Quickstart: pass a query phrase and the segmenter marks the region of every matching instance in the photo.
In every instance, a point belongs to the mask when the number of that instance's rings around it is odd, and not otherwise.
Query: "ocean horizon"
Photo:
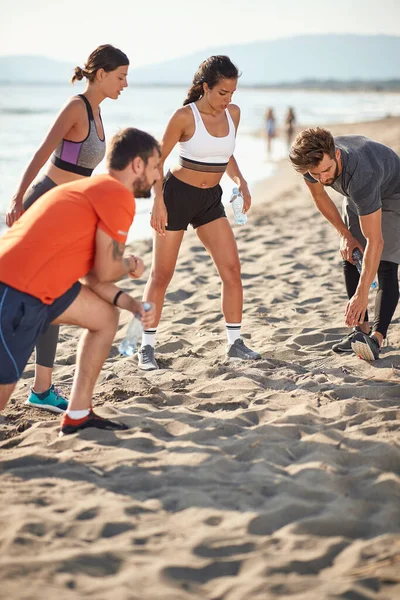
[[[282,126],[285,113],[289,106],[294,106],[298,127],[373,120],[391,115],[400,116],[400,93],[390,92],[334,92],[240,87],[240,82],[233,101],[241,107],[241,119],[235,153],[240,169],[251,187],[258,182],[271,176],[278,161],[286,156],[287,148],[284,139],[278,136],[274,141],[271,156],[267,157],[265,141],[260,134],[263,129],[264,114],[269,106],[274,108],[278,129]],[[74,85],[2,84],[0,90],[0,233],[5,230],[4,215],[8,205],[30,160],[42,141],[60,109],[70,96],[82,92],[84,88],[83,84]],[[175,110],[182,105],[188,89],[182,86],[136,86],[127,87],[117,101],[106,100],[101,106],[106,139],[110,139],[115,132],[127,125],[146,130],[160,140],[168,120]],[[138,200],[136,218],[129,235],[129,241],[149,238],[152,234],[149,222],[152,200]],[[224,174],[221,183],[223,190],[223,203],[228,204],[233,182]],[[176,162],[177,154],[176,148],[167,159],[165,165],[166,170]],[[95,173],[105,172],[104,160],[96,169]]]

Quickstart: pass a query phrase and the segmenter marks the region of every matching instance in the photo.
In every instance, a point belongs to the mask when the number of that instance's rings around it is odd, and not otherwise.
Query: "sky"
[[[186,55],[198,50],[227,45],[306,34],[329,33],[340,33],[400,35],[400,0],[241,0],[0,0],[0,55],[40,55],[81,64],[99,44],[110,43],[120,48],[129,56],[132,66],[136,67]]]

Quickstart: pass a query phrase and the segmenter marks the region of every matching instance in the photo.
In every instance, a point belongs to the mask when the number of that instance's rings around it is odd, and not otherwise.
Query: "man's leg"
[[[0,411],[4,409],[8,402],[14,389],[15,389],[16,383],[12,383],[14,384],[0,384]]]
[[[344,274],[346,289],[349,300],[353,297],[357,288],[359,282],[360,276],[356,266],[347,261],[343,261],[343,266]],[[365,318],[363,323],[359,325],[360,330],[366,333],[370,333],[370,326],[369,324],[368,309],[365,314]]]
[[[118,310],[100,298],[86,286],[82,286],[81,290],[76,298],[68,308],[52,323],[76,325],[87,330],[82,334],[78,347],[76,369],[68,409],[75,411],[83,410],[91,408],[93,390],[100,371],[107,357],[117,329],[119,314]]]
[[[368,311],[366,311],[364,322],[358,326],[341,340],[332,346],[332,350],[338,354],[351,353],[353,352],[351,344],[356,333],[360,331],[369,334],[370,330],[368,315]],[[343,261],[343,266],[344,276],[347,294],[349,299],[353,297],[359,282],[360,276],[356,267],[356,266],[347,261]]]
[[[375,307],[375,315],[372,334],[368,336],[362,333],[358,333],[352,341],[352,350],[361,358],[368,361],[379,359],[380,349],[384,340],[399,299],[398,268],[398,264],[387,261],[381,261],[378,270],[378,274],[379,288],[376,296]]]
[[[373,334],[378,341],[381,347],[383,342],[386,337],[387,331],[398,303],[399,297],[398,268],[398,264],[387,261],[381,261],[378,270],[378,276],[379,288],[376,295],[375,306],[375,313],[373,325]]]

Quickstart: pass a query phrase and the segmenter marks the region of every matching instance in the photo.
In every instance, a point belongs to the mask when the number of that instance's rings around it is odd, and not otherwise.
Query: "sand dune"
[[[0,423],[1,522],[0,596],[17,599],[56,598],[60,600],[76,598],[144,600],[263,600],[285,598],[296,600],[393,600],[400,597],[400,387],[400,332],[398,310],[389,333],[389,343],[378,362],[369,364],[353,356],[339,357],[329,347],[345,333],[343,314],[346,301],[336,235],[315,210],[300,177],[283,163],[275,177],[254,189],[254,207],[247,225],[235,228],[241,257],[245,292],[244,338],[263,354],[262,360],[246,365],[224,361],[224,326],[220,311],[219,282],[211,262],[192,231],[187,234],[159,329],[157,350],[162,370],[149,373],[138,372],[135,360],[118,356],[117,344],[123,335],[129,315],[123,313],[116,341],[96,387],[94,402],[100,413],[121,419],[132,428],[118,433],[89,430],[64,439],[57,438],[58,418],[22,406],[34,370],[31,362]],[[335,133],[361,132],[400,149],[400,119],[335,128]],[[57,380],[67,391],[72,379],[77,330],[65,326],[58,354]],[[140,243],[140,252],[150,264],[150,243]],[[123,283],[139,296],[145,283]]]

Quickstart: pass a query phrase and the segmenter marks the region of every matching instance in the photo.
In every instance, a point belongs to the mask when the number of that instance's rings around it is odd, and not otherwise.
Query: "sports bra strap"
[[[196,122],[202,122],[202,121],[199,109],[198,108],[194,102],[189,104],[189,105],[191,108]]]
[[[78,98],[79,96],[84,102],[86,106],[89,118],[89,120],[93,121],[94,119],[92,108],[89,101],[87,99],[83,94],[78,94]]]

